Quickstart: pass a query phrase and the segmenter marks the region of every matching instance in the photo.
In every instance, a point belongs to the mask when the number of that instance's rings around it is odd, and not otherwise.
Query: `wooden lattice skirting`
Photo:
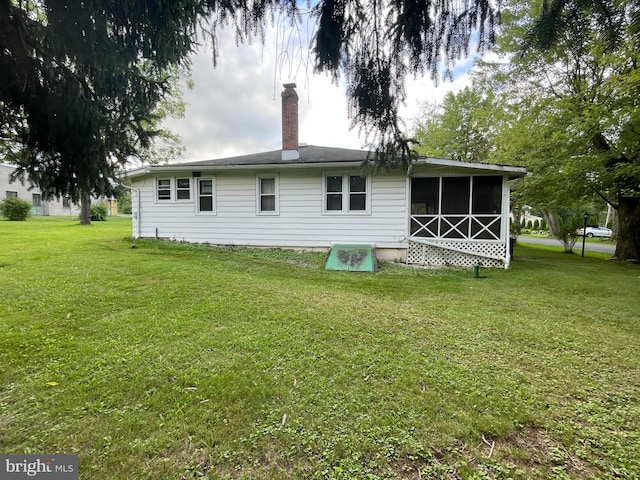
[[[408,242],[407,263],[417,265],[450,266],[471,267],[476,264],[486,267],[508,268],[507,245],[501,242],[492,242],[470,241],[460,242],[413,239]]]

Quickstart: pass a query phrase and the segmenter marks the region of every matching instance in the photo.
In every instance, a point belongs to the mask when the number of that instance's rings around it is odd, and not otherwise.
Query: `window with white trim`
[[[197,178],[197,187],[198,203],[197,209],[198,213],[202,213],[215,214],[215,186],[213,178]]]
[[[190,178],[176,178],[176,200],[190,200],[191,186],[190,182]]]
[[[265,215],[275,215],[279,214],[279,188],[278,175],[261,175],[257,176],[257,213]]]
[[[172,198],[171,191],[172,193],[171,184],[171,179],[168,178],[156,179],[156,197],[158,201],[170,201]]]
[[[343,175],[325,174],[324,179],[323,191],[324,199],[324,213],[369,213],[370,198],[368,193],[369,189],[369,179],[367,175],[356,174],[354,175]]]
[[[349,175],[349,211],[366,211],[367,183],[367,179],[365,175]]]

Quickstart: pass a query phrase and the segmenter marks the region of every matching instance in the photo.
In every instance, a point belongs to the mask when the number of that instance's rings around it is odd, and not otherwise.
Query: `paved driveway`
[[[543,238],[520,236],[516,239],[518,243],[524,244],[528,243],[533,244],[546,245],[562,247],[562,244],[559,240],[551,238]],[[594,243],[587,241],[585,244],[585,251],[590,251],[614,254],[615,252],[615,245],[610,243],[601,242]],[[582,248],[582,237],[579,237],[573,249],[574,252],[580,253]]]

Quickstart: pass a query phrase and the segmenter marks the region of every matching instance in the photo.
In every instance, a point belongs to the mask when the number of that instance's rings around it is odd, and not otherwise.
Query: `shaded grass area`
[[[38,218],[22,223],[0,221],[0,329],[0,379],[0,451],[4,453],[77,453],[82,479],[209,478],[638,478],[640,471],[639,267],[606,262],[603,254],[565,255],[558,249],[517,246],[511,270],[484,270],[485,279],[474,279],[467,270],[418,270],[383,262],[377,275],[323,271],[324,254],[212,247],[138,240],[131,249],[129,220],[119,219],[84,227],[68,220]]]

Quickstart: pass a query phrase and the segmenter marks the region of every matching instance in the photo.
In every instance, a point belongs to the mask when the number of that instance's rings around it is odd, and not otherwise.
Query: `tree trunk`
[[[625,197],[619,196],[618,201],[618,239],[615,254],[615,258],[621,261],[640,261],[640,197]]]
[[[89,193],[82,193],[81,200],[80,225],[91,225],[91,199]]]
[[[556,237],[560,230],[560,226],[558,217],[556,211],[543,210],[543,215],[549,229],[550,236]]]

